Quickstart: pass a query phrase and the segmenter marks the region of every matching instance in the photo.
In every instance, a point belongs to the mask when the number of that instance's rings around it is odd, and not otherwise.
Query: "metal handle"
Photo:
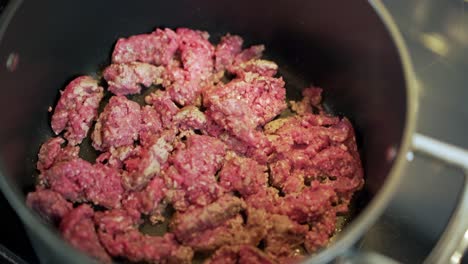
[[[414,134],[412,140],[412,145],[415,152],[427,155],[446,163],[463,169],[465,180],[459,202],[444,232],[434,248],[426,259],[424,263],[446,263],[459,264],[468,246],[468,151],[457,147],[431,138],[420,134]]]

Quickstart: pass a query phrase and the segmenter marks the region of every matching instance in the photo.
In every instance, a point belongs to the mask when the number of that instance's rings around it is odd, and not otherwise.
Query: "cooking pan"
[[[48,107],[56,104],[60,89],[76,75],[97,73],[108,62],[113,45],[118,37],[152,31],[156,27],[188,27],[211,32],[214,43],[224,33],[229,32],[246,37],[247,44],[262,43],[267,47],[266,57],[277,62],[286,81],[288,98],[295,98],[303,87],[314,84],[324,88],[326,108],[331,112],[349,117],[355,126],[366,177],[365,189],[354,200],[357,213],[327,248],[310,257],[306,262],[317,263],[345,260],[360,262],[391,261],[375,254],[355,251],[353,246],[382,213],[398,186],[406,164],[406,155],[412,151],[429,155],[468,170],[468,152],[415,133],[414,128],[417,115],[417,89],[409,57],[401,36],[390,16],[380,1],[287,1],[245,0],[231,1],[209,0],[136,1],[110,0],[93,1],[89,0],[75,1],[50,0],[38,1],[9,0],[0,19],[0,125],[0,188],[23,222],[39,257],[43,263],[88,263],[90,259],[67,245],[53,227],[45,223],[25,206],[25,194],[34,187],[34,166],[40,143],[52,135]],[[467,245],[468,196],[465,191],[447,228],[436,247],[427,259],[428,263],[458,263]]]

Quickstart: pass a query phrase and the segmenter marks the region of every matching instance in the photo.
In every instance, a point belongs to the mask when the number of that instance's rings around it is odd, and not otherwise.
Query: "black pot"
[[[366,1],[247,1],[183,0],[161,1],[62,1],[56,0],[30,1],[10,0],[1,19],[0,38],[0,61],[3,66],[0,73],[0,161],[0,187],[24,223],[40,258],[45,263],[86,263],[89,259],[66,244],[56,230],[39,219],[25,204],[25,195],[34,185],[34,166],[40,143],[51,136],[49,106],[55,105],[60,89],[75,76],[95,72],[108,63],[113,45],[118,37],[151,31],[156,27],[189,27],[210,32],[214,41],[227,31],[246,37],[248,44],[263,43],[267,48],[266,56],[278,62],[288,87],[288,96],[293,97],[299,93],[297,89],[313,83],[324,88],[325,103],[330,111],[349,117],[356,128],[366,176],[365,194],[360,195],[362,210],[338,236],[335,242],[309,260],[316,262],[326,262],[346,253],[379,216],[396,190],[411,142],[416,113],[415,102],[416,98],[409,59],[401,38],[389,15],[378,0],[370,4]]]

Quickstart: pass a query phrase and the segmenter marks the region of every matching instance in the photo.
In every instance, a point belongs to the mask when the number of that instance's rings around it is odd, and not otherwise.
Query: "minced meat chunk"
[[[141,85],[148,87],[153,84],[158,84],[162,83],[161,77],[165,67],[160,66],[158,67],[150,64],[137,62],[129,62],[131,63],[112,64],[103,71],[103,76],[109,85],[108,90],[117,95],[122,95],[139,94],[141,91]]]
[[[84,204],[74,209],[63,218],[60,224],[60,230],[64,238],[74,247],[100,261],[104,263],[110,263],[112,262],[110,257],[104,249],[101,244],[96,233],[95,227],[93,219],[94,213],[93,209],[88,205]]]
[[[28,193],[26,200],[27,206],[36,211],[42,218],[54,224],[60,223],[61,219],[72,210],[73,207],[71,203],[67,201],[58,193],[50,190],[43,189],[39,189],[34,192]]]
[[[119,173],[113,168],[99,164],[93,165],[88,162],[81,159],[73,159],[75,160],[66,161],[58,163],[44,173],[43,178],[46,185],[50,187],[53,191],[60,193],[66,199],[74,202],[89,201],[95,204],[110,208],[119,207],[123,192],[123,188],[121,184]]]
[[[159,29],[149,34],[144,34],[132,36],[128,38],[120,38],[116,44],[112,56],[112,63],[127,63],[136,61],[154,64],[157,65],[166,65],[170,62],[178,48],[179,44],[179,37],[173,30],[165,28],[167,29]]]
[[[235,263],[244,264],[270,264],[277,263],[276,261],[269,257],[259,249],[255,247],[247,245],[240,245],[236,246],[225,246],[216,251],[210,259],[205,262],[205,264],[237,264]]]
[[[228,159],[225,163],[219,175],[221,185],[228,191],[238,191],[242,197],[245,197],[258,192],[258,191],[267,187],[268,180],[267,167],[259,164],[253,159],[235,156]]]
[[[89,76],[80,76],[69,83],[65,88],[61,95],[51,119],[51,125],[53,130],[57,135],[65,130],[64,136],[68,141],[70,145],[75,145],[80,144],[87,135],[92,123],[97,118],[99,104],[104,95],[103,88],[98,85],[98,81]]]
[[[174,115],[180,111],[176,104],[172,101],[170,96],[166,91],[158,90],[144,98],[147,104],[151,104],[159,115],[163,128],[168,128],[171,126]]]
[[[170,224],[171,231],[175,234],[177,238],[182,240],[191,236],[195,232],[196,232],[208,229],[221,225],[226,220],[233,217],[246,207],[244,201],[236,197],[229,195],[225,195],[214,202],[202,208],[194,208],[183,213],[177,212],[173,217]]]
[[[126,258],[131,261],[139,262],[178,263],[190,263],[193,257],[193,251],[188,247],[179,245],[172,234],[167,234],[162,237],[157,237],[145,235],[139,232],[137,228],[138,221],[130,216],[126,211],[115,209],[109,211],[96,213],[95,220],[98,230],[98,235],[102,243],[111,256],[118,256]]]
[[[220,43],[216,46],[215,53],[215,68],[217,72],[222,71],[233,64],[236,55],[240,53],[242,49],[243,40],[240,36],[227,34],[221,38]]]
[[[100,115],[95,126],[93,133],[92,132],[93,147],[98,150],[107,150],[111,147],[119,147],[133,144],[134,141],[137,140],[141,122],[141,110],[139,104],[130,100],[123,96],[113,96]]]
[[[42,145],[39,151],[38,156],[37,169],[42,173],[44,172],[55,164],[61,161],[65,161],[70,160],[77,158],[80,150],[78,146],[68,145],[64,147],[61,146],[66,142],[63,138],[59,137],[55,137],[50,139],[44,143]]]

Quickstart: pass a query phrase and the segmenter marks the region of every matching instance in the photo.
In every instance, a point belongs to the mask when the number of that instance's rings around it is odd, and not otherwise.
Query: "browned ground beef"
[[[352,126],[348,119],[328,115],[321,106],[322,88],[305,87],[302,101],[286,101],[285,81],[277,73],[278,65],[274,62],[261,59],[265,46],[259,45],[243,49],[243,39],[239,36],[226,34],[216,46],[209,42],[207,32],[180,28],[174,31],[170,29],[158,29],[154,32],[118,39],[112,55],[112,62],[101,75],[107,83],[107,92],[113,94],[101,113],[98,109],[104,94],[100,81],[89,76],[78,77],[65,88],[52,116],[52,127],[57,136],[43,143],[38,156],[37,168],[40,173],[36,191],[28,194],[27,203],[46,220],[59,227],[65,239],[76,248],[103,262],[110,262],[112,257],[123,258],[136,262],[189,263],[197,253],[208,254],[207,263],[293,263],[325,246],[335,231],[337,215],[346,213],[353,194],[363,187],[363,173]],[[98,154],[97,160],[87,161],[79,156],[80,144],[88,134]],[[150,225],[168,224],[168,231],[162,236],[143,234],[139,228],[147,219]],[[124,95],[141,94],[142,89],[151,86],[153,90],[146,95],[143,106]],[[293,114],[281,115],[285,110]]]

